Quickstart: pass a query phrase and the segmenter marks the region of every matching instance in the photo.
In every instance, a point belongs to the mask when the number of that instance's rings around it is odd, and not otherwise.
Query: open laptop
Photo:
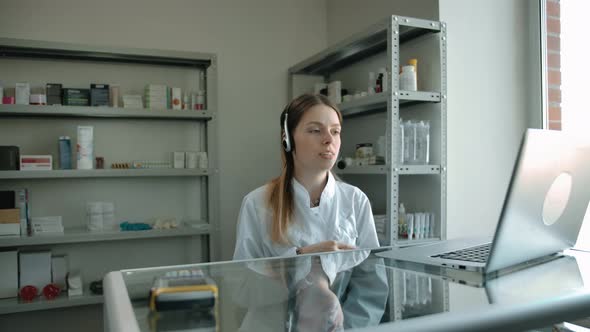
[[[509,271],[527,264],[546,260],[575,244],[590,198],[590,146],[576,146],[576,142],[560,131],[528,129],[524,134],[494,237],[448,240],[440,241],[432,244],[395,249],[377,254],[382,257],[459,269],[483,273],[485,279],[501,271]],[[475,228],[478,220],[473,220]]]

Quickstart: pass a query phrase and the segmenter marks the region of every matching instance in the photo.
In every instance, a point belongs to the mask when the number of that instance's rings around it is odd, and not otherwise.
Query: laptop
[[[590,146],[577,146],[575,141],[562,132],[536,129],[527,129],[523,136],[499,220],[493,237],[445,240],[430,244],[396,249],[376,254],[379,256],[404,261],[433,265],[481,273],[486,279],[501,272],[509,271],[557,257],[561,251],[574,246],[590,200]]]

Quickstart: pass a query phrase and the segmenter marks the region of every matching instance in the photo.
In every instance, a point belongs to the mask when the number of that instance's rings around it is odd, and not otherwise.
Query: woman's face
[[[331,169],[335,163],[338,155],[341,143],[340,135],[341,129],[341,125],[336,111],[330,107],[322,104],[318,104],[308,109],[303,115],[293,133],[293,138],[295,142],[294,163],[297,171],[312,172],[326,171]]]

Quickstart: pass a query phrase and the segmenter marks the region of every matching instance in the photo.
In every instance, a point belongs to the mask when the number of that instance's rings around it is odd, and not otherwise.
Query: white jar
[[[400,75],[400,89],[406,91],[417,91],[417,79],[415,70],[414,66],[410,65],[406,66],[402,66],[402,72]]]

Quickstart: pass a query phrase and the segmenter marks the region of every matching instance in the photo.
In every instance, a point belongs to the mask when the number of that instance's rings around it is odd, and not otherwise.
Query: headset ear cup
[[[285,152],[290,152],[291,150],[291,146],[290,141],[288,137],[287,135],[287,137],[282,140],[284,141],[282,141]]]

